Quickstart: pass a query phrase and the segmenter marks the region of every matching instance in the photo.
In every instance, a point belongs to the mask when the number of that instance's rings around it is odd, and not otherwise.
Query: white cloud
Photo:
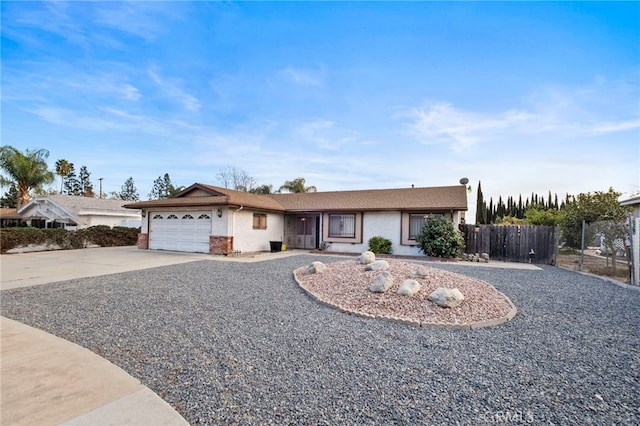
[[[148,68],[147,74],[160,89],[161,93],[166,97],[172,99],[183,106],[186,109],[193,112],[196,112],[200,110],[202,105],[200,101],[194,96],[182,89],[182,80],[172,78],[166,79],[161,77],[158,72],[152,68]]]
[[[623,89],[625,84],[604,84],[599,80],[591,86],[580,88],[542,88],[524,100],[524,106],[499,112],[491,112],[463,109],[446,102],[432,102],[425,105],[404,110],[398,117],[407,121],[408,132],[417,140],[424,144],[447,144],[453,151],[458,152],[475,145],[490,142],[517,142],[528,141],[537,143],[549,139],[574,141],[578,138],[595,138],[617,133],[640,129],[640,116],[635,92]]]
[[[297,68],[288,65],[286,68],[280,70],[279,74],[287,80],[301,86],[322,86],[326,73],[324,67],[320,67],[319,69]]]
[[[514,127],[531,118],[528,113],[516,111],[509,111],[492,115],[479,112],[458,109],[447,103],[441,102],[436,102],[423,107],[414,108],[403,115],[411,119],[410,128],[411,134],[423,144],[447,144],[455,151],[460,151],[477,143],[488,139],[497,132]]]
[[[298,140],[310,143],[320,148],[327,150],[337,150],[345,145],[353,143],[358,140],[358,133],[353,131],[337,127],[333,121],[325,119],[318,119],[297,125],[293,130],[293,137]]]

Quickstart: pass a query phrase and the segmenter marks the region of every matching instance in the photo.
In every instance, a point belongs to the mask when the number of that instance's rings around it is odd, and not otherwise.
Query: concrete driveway
[[[92,248],[74,250],[62,250],[0,255],[0,289],[4,290],[80,278],[97,276],[174,264],[210,259],[211,255],[195,253],[168,252],[153,250],[141,250],[134,246],[120,247]]]

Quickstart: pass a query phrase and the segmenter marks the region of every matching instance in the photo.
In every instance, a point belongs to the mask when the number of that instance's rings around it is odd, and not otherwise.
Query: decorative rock
[[[388,262],[383,260],[378,260],[373,262],[366,265],[365,267],[365,271],[371,271],[386,270],[390,267],[389,266]]]
[[[428,271],[423,268],[418,268],[413,272],[413,276],[415,277],[422,278],[427,278],[429,274],[428,275]]]
[[[462,303],[464,299],[464,295],[456,288],[452,289],[444,288],[438,288],[428,295],[428,300],[442,307],[449,308],[454,308],[458,306]]]
[[[421,285],[415,280],[410,279],[406,279],[401,283],[399,288],[397,294],[410,297],[416,294],[421,289]]]
[[[392,287],[393,283],[393,278],[392,274],[388,271],[384,271],[378,277],[370,287],[369,290],[372,292],[383,293],[387,291]]]
[[[490,259],[490,257],[488,253],[481,253],[480,258],[486,263],[488,263]]]
[[[326,269],[326,265],[324,263],[317,261],[315,261],[311,263],[307,269],[306,273],[308,274],[312,274],[321,273]]]
[[[359,258],[359,262],[362,264],[369,264],[375,261],[375,254],[370,251],[366,251],[361,254]]]

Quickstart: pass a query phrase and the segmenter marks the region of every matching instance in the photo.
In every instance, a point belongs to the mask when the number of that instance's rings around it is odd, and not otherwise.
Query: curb
[[[340,311],[340,312],[368,319],[379,319],[410,326],[439,329],[454,330],[472,330],[480,328],[497,326],[505,323],[513,319],[517,313],[517,308],[507,296],[497,291],[491,284],[484,282],[488,285],[495,291],[504,297],[511,307],[510,311],[502,317],[469,323],[452,324],[448,323],[429,323],[416,321],[407,319],[384,315],[375,315],[354,311],[322,299],[310,291],[302,284],[298,278],[298,274],[304,274],[305,266],[293,270],[293,277],[298,285],[311,299],[324,306]]]
[[[605,277],[587,272],[579,271],[564,267],[560,266],[556,266],[557,268],[568,271],[591,277],[597,278],[601,280],[615,285],[622,288],[636,291],[640,291],[640,287],[629,284],[623,283],[608,277]]]

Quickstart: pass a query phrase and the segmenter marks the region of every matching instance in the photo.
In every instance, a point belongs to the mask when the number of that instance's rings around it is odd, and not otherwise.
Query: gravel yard
[[[499,326],[468,331],[424,328],[352,316],[316,303],[299,288],[291,273],[314,260],[343,262],[345,258],[303,255],[255,263],[203,261],[5,291],[1,293],[1,314],[45,330],[93,350],[129,372],[171,404],[192,424],[547,424],[640,424],[640,291],[625,289],[595,278],[549,266],[539,271],[491,268],[441,263],[429,265],[483,280],[510,298],[519,309],[515,319]]]
[[[386,293],[374,293],[368,290],[372,284],[384,271],[366,271],[365,266],[354,260],[337,262],[328,263],[325,271],[318,274],[307,274],[304,267],[296,271],[296,276],[301,286],[323,301],[346,311],[371,316],[391,317],[416,324],[443,324],[456,325],[473,323],[505,317],[511,311],[512,306],[505,297],[485,282],[447,271],[398,260],[389,261],[389,271],[393,278],[393,284]],[[464,303],[453,309],[443,308],[428,300],[428,295],[439,287],[459,289],[464,296]],[[406,279],[414,279],[420,284],[421,290],[412,297],[397,295],[401,282]],[[419,268],[424,275],[420,276],[413,274]]]

